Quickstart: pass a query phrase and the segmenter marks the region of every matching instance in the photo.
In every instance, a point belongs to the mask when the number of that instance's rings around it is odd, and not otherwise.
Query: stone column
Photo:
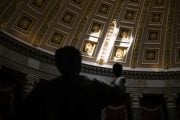
[[[177,117],[176,114],[177,116],[176,111],[177,113],[176,108],[176,101],[177,95],[175,94],[167,94],[166,96],[165,94],[166,104],[168,116],[168,120],[177,120]]]
[[[138,93],[133,93],[129,95],[130,99],[131,104],[130,102],[131,112],[131,114],[132,120],[141,120],[141,116],[140,115],[141,111],[140,107],[140,103],[142,96],[142,94]]]
[[[24,98],[32,91],[36,84],[37,83],[39,82],[39,78],[36,76],[30,73],[26,75],[24,84],[23,89],[23,98]]]

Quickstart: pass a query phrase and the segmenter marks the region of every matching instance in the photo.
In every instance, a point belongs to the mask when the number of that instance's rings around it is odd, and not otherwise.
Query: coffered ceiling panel
[[[47,8],[48,2],[50,0],[32,0],[28,3],[28,7],[29,6],[33,9],[40,13],[42,13],[44,10],[46,6]]]

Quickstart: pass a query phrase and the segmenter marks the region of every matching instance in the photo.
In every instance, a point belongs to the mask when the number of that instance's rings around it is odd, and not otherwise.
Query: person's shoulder
[[[125,80],[126,78],[122,76],[121,77],[117,77],[116,80]]]
[[[45,81],[40,84],[39,83],[39,88],[45,91],[51,89],[51,88],[55,88],[57,86],[58,87],[61,81],[60,82],[61,77],[58,76],[58,77],[48,80]]]
[[[112,87],[106,83],[102,81],[97,79],[98,78],[93,78],[91,81],[90,85],[94,88],[103,89],[108,87]]]
[[[92,83],[92,80],[86,76],[82,75],[79,75],[79,78],[81,82],[85,85],[88,85]]]
[[[103,85],[104,84],[97,79],[95,78],[90,78],[86,76],[82,75],[79,76],[83,85],[89,87],[94,87]]]
[[[116,81],[120,81],[124,83],[125,83],[126,78],[122,76],[120,78],[119,76],[116,80]]]
[[[79,75],[80,80],[81,79],[88,80],[89,81],[91,79],[86,76],[84,75]]]

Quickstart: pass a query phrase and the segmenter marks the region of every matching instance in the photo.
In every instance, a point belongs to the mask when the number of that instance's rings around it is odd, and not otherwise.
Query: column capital
[[[169,94],[165,94],[164,96],[166,99],[167,100],[171,100],[169,101],[176,99],[177,98],[177,94],[173,93],[167,93]]]
[[[133,93],[129,94],[129,95],[131,103],[131,108],[140,108],[140,103],[142,96],[143,98],[142,94],[138,93]]]
[[[171,94],[166,94],[164,95],[166,102],[167,108],[171,108],[176,107],[176,102],[177,94],[173,93]]]
[[[177,120],[176,111],[177,113],[176,108],[176,106],[177,94],[173,93],[169,93],[164,95],[166,101],[166,105],[168,112],[168,120]]]
[[[23,88],[24,93],[24,97],[26,97],[33,89],[37,82],[38,83],[39,82],[39,78],[33,74],[31,73],[27,73],[29,74],[26,74]]]
[[[39,78],[33,74],[31,73],[27,73],[26,76],[27,79],[30,80],[38,80]]]
[[[132,102],[133,101],[140,101],[140,99],[144,96],[140,93],[130,93],[129,96]]]

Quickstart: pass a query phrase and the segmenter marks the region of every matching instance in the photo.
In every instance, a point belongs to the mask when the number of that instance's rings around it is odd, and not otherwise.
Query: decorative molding
[[[143,61],[142,65],[143,64],[158,64],[159,60],[159,53],[160,49],[158,48],[144,48]]]
[[[84,7],[85,1],[86,0],[70,0],[69,4],[71,4],[73,6],[79,8],[77,9],[82,9],[83,5]]]
[[[24,36],[28,36],[36,24],[37,22],[37,18],[36,18],[27,12],[25,11],[21,11],[23,12],[19,14],[18,18],[14,24],[12,25],[12,29],[20,34]]]
[[[102,1],[98,7],[97,12],[96,10],[96,15],[106,18],[108,18],[110,14],[110,12],[112,9],[112,4],[108,3],[104,1]]]
[[[152,11],[149,21],[149,25],[163,25],[164,13],[163,11]]]
[[[115,19],[117,20],[122,16],[119,16],[120,13],[122,9],[122,5],[124,1],[123,0],[119,0],[117,4],[117,7],[113,17],[114,21]]]
[[[162,29],[148,28],[146,35],[145,44],[152,44],[150,45],[155,44],[160,44],[161,42],[162,33]]]
[[[164,58],[164,63],[163,67],[166,69],[167,69],[171,66],[171,62],[170,58],[171,60],[172,46],[171,48],[172,44],[173,38],[172,39],[173,33],[174,22],[174,18],[175,12],[174,14],[175,10],[174,12],[175,4],[175,0],[170,0],[169,3],[169,8],[168,13],[167,24],[166,31],[165,35],[166,33],[165,43]]]
[[[26,56],[28,56],[38,60],[47,62],[48,63],[54,64],[54,57],[51,55],[47,53],[43,52],[40,51],[31,46],[26,45],[18,41],[13,38],[12,38],[1,32],[0,35],[0,40],[1,38],[0,44],[4,45],[2,46],[6,46],[6,47],[11,49]]]
[[[22,0],[16,0],[12,2],[10,6],[6,11],[2,17],[1,16],[0,23],[0,30],[5,28],[9,20],[12,16],[15,11],[22,5],[24,1]]]
[[[48,2],[50,1],[46,0],[41,0],[43,1],[39,0],[41,1],[35,0],[30,0],[30,2],[28,4],[29,7],[35,10],[35,11],[40,13],[40,14],[44,12],[45,8],[48,6]]]
[[[144,21],[147,19],[148,15],[147,13],[149,9],[150,5],[151,4],[149,0],[145,0],[144,7],[142,11],[141,16],[139,21],[139,25],[137,26],[139,26],[137,32],[138,30],[137,35],[138,36],[136,36],[133,50],[131,65],[132,68],[136,68],[138,63],[138,57],[140,49],[141,40],[143,35],[143,32],[145,27],[144,27],[146,22]]]
[[[93,9],[94,5],[96,2],[96,0],[91,0],[91,1],[87,7],[87,8],[83,17],[76,31],[72,40],[71,45],[76,46],[77,46],[80,39],[80,37],[84,29],[85,24],[86,25],[89,18]]]
[[[166,99],[166,105],[168,109],[171,108],[175,108],[176,106],[176,104],[177,94],[165,94],[165,96],[164,96]]]
[[[143,97],[142,94],[136,93],[131,93],[130,95],[129,93],[129,97],[131,102],[131,108],[140,108],[141,97],[142,98]]]
[[[68,33],[64,31],[63,31],[60,29],[53,29],[51,32],[50,36],[46,42],[46,46],[48,46],[56,49],[57,48],[62,47],[64,45],[66,38],[67,40]]]
[[[67,29],[72,29],[75,23],[75,22],[77,19],[79,13],[78,13],[75,11],[68,8],[65,8],[62,14],[62,15],[58,20],[58,24],[61,24],[63,26],[69,28]]]
[[[23,87],[23,96],[24,98],[32,91],[35,86],[40,80],[38,77],[33,75],[34,74],[29,73],[27,75],[26,73],[25,80],[25,85]]]
[[[124,13],[122,22],[132,24],[134,24],[137,17],[138,10],[137,9],[127,8],[126,9]]]
[[[55,64],[54,57],[52,54],[49,54],[34,48],[34,47],[26,45],[25,44],[18,41],[2,32],[0,32],[0,45],[1,45],[10,49],[16,52],[35,59],[49,64]],[[151,71],[138,71],[124,70],[124,76],[128,79],[141,79],[146,80],[144,79],[153,80],[167,80],[180,79],[180,71],[166,71],[168,72],[163,71],[159,72]],[[112,70],[113,69],[96,66],[86,64],[82,64],[82,72],[91,74],[107,76],[112,76]]]
[[[140,5],[140,1],[142,0],[128,0],[128,4],[134,6],[139,6]]]
[[[55,16],[55,13],[56,15],[61,6],[62,2],[62,0],[59,0],[54,6],[52,10],[48,15],[45,21],[41,27],[38,33],[37,32],[36,40],[35,38],[32,42],[32,45],[37,46],[39,46],[45,34],[52,23],[53,20]]]

